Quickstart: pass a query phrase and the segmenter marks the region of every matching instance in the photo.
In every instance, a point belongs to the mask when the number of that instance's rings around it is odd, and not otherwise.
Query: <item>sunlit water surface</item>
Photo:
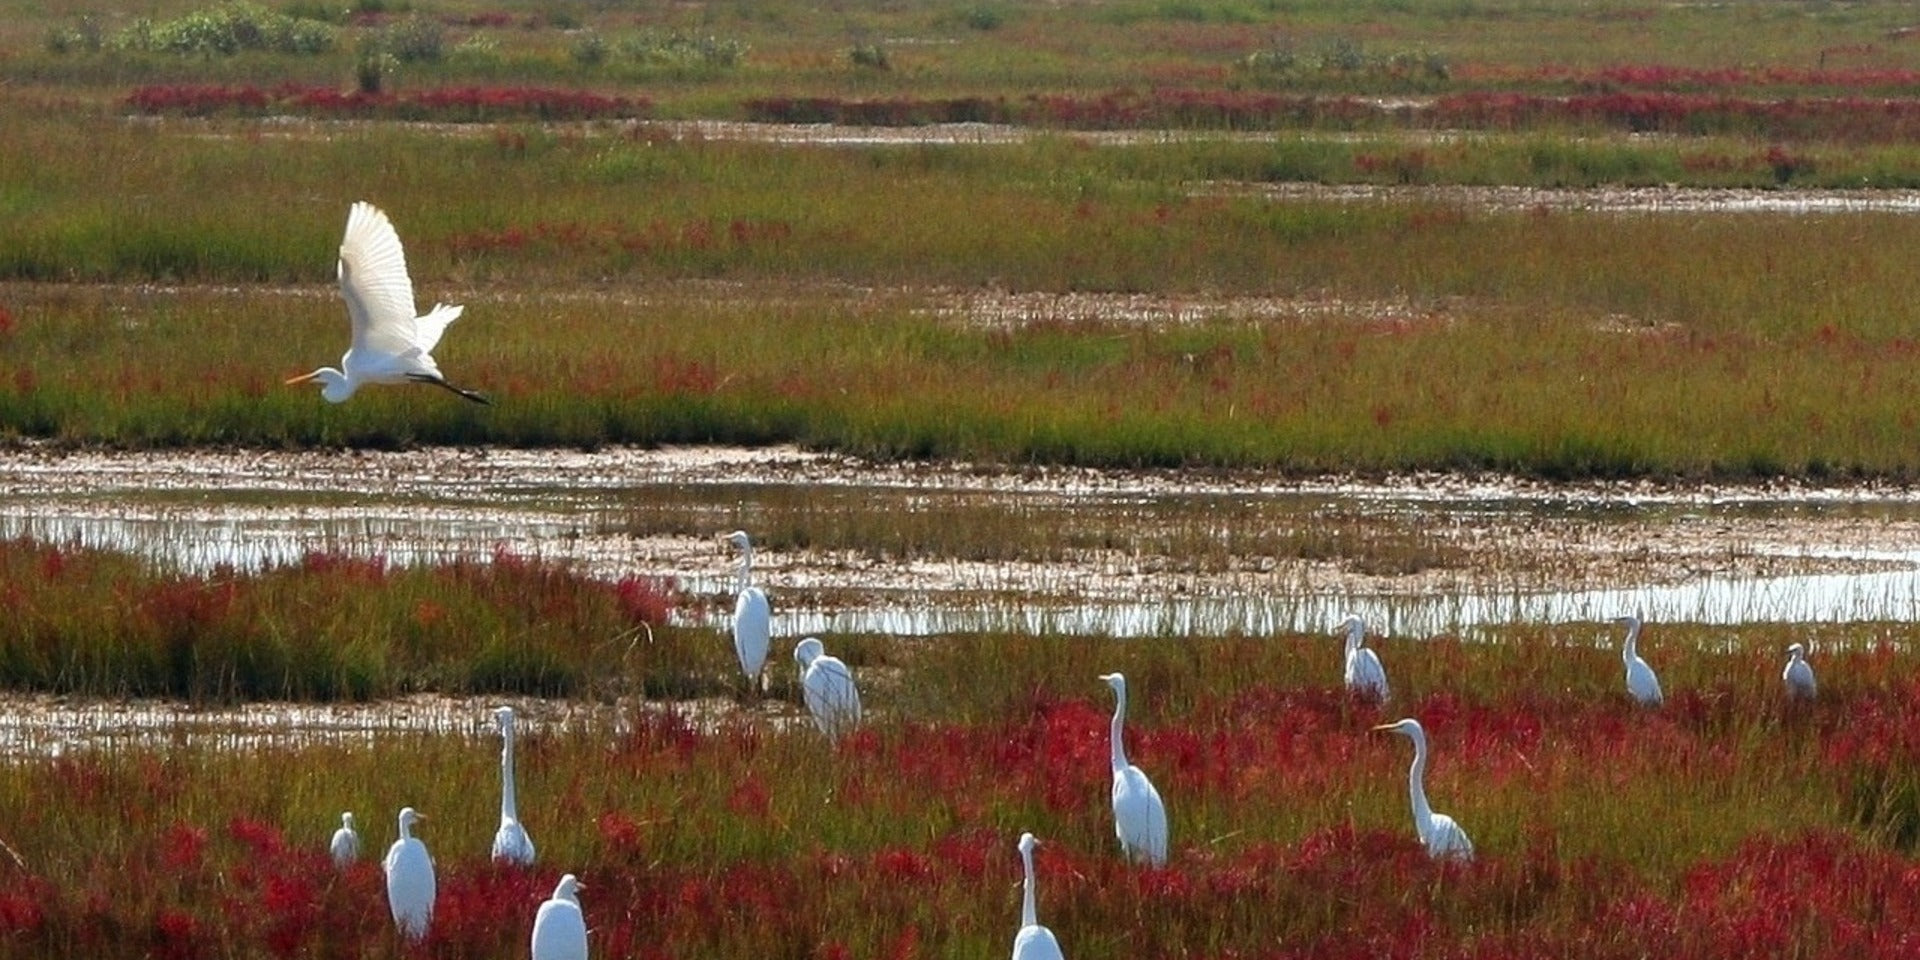
[[[345,484],[323,477],[303,481],[273,467],[270,454],[254,469],[173,470],[162,483],[137,466],[67,471],[0,462],[0,535],[124,550],[195,573],[290,563],[314,549],[383,557],[395,563],[485,560],[500,549],[578,564],[594,575],[613,577],[635,572],[673,576],[685,593],[718,597],[732,589],[724,560],[685,570],[636,569],[624,539],[610,533],[625,504],[668,482],[682,495],[702,484],[666,471],[621,466],[643,461],[571,453],[565,470],[489,462],[483,481],[464,483],[441,474],[383,475],[379,483]],[[1920,543],[1887,542],[1844,555],[1886,561],[1873,572],[1780,576],[1699,575],[1668,585],[1625,585],[1568,591],[1522,591],[1495,586],[1357,595],[1304,588],[1215,595],[1151,594],[1137,601],[1076,602],[1062,596],[1022,599],[973,588],[873,595],[859,602],[813,607],[793,602],[776,605],[776,631],[783,635],[848,632],[924,635],[987,630],[1034,634],[1169,637],[1330,629],[1346,612],[1357,612],[1389,634],[1424,636],[1494,625],[1604,620],[1638,610],[1651,619],[1710,623],[1904,621],[1920,616]],[[1354,492],[1263,487],[1243,495],[1296,500],[1305,512],[1343,496],[1380,515],[1425,524],[1457,514],[1469,517],[1551,515],[1573,509],[1606,516],[1624,539],[1673,502],[1582,493],[1370,488]],[[1788,493],[1695,499],[1685,509],[1709,516],[1806,516],[1841,501],[1850,519],[1920,520],[1920,503],[1907,497]],[[739,484],[712,484],[716,511],[723,514],[742,493]],[[723,603],[689,605],[693,622],[713,623]],[[1796,549],[1809,554],[1840,551],[1810,542]],[[1013,483],[1003,495],[1022,495]]]

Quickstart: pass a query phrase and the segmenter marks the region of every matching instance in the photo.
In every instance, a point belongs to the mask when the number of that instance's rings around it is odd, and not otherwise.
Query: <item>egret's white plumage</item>
[[[341,817],[341,826],[333,833],[329,847],[330,855],[336,867],[344,869],[356,862],[359,854],[359,838],[354,826],[354,818],[352,812],[342,812]]]
[[[551,898],[543,903],[536,914],[531,941],[531,960],[588,960],[587,930],[576,892],[584,888],[573,874],[566,874],[560,880]]]
[[[1465,831],[1448,815],[1433,812],[1427,800],[1424,784],[1428,755],[1428,742],[1423,728],[1416,719],[1408,718],[1394,723],[1375,726],[1373,730],[1390,732],[1405,736],[1413,741],[1415,754],[1408,776],[1412,811],[1417,833],[1430,856],[1435,859],[1455,858],[1470,861],[1473,857],[1473,846]]]
[[[442,375],[431,353],[447,328],[464,311],[462,306],[437,303],[426,315],[416,316],[413,290],[400,240],[385,212],[364,201],[353,204],[338,255],[337,273],[351,322],[351,341],[338,369],[327,367],[285,381],[289,384],[320,382],[324,399],[333,403],[345,402],[364,384],[429,383],[481,404],[490,402],[480,394],[453,385]]]
[[[1364,646],[1365,632],[1364,622],[1358,615],[1350,615],[1341,623],[1346,632],[1344,667],[1344,678],[1347,689],[1351,692],[1383,702],[1389,698],[1389,690],[1383,667],[1375,651]]]
[[[727,536],[726,541],[740,550],[742,555],[737,580],[737,598],[733,622],[733,640],[741,668],[751,684],[758,684],[770,645],[770,604],[764,591],[752,584],[752,546],[748,533],[736,531]]]
[[[1783,681],[1790,697],[1801,698],[1813,698],[1817,692],[1816,679],[1811,665],[1805,658],[1805,647],[1800,643],[1795,642],[1787,648],[1789,659],[1783,671]]]
[[[501,757],[502,792],[500,822],[493,841],[491,852],[492,859],[522,866],[531,864],[535,858],[535,848],[517,813],[514,765],[514,748],[515,726],[514,712],[511,707],[502,706],[495,709],[494,716],[503,738]]]
[[[433,862],[424,843],[412,835],[412,827],[426,817],[407,806],[398,813],[399,839],[390,847],[384,862],[389,903],[396,926],[402,936],[409,940],[421,940],[427,935],[435,903],[436,881]]]
[[[1011,955],[1012,960],[1063,960],[1063,953],[1052,931],[1038,922],[1036,906],[1036,885],[1033,861],[1033,851],[1038,842],[1031,833],[1023,833],[1018,843],[1024,870],[1022,920],[1014,940]]]
[[[1163,866],[1167,860],[1169,835],[1166,810],[1162,798],[1148,777],[1128,761],[1123,742],[1123,726],[1127,703],[1126,678],[1118,672],[1100,676],[1113,690],[1117,698],[1110,728],[1110,761],[1112,776],[1111,798],[1115,821],[1115,830],[1123,852],[1129,860]]]
[[[831,739],[836,740],[858,726],[861,716],[861,705],[854,679],[848,666],[838,658],[825,654],[823,643],[816,637],[807,637],[795,646],[793,656],[801,671],[801,682],[804,699],[817,727]]]
[[[1637,646],[1642,627],[1642,620],[1639,615],[1617,617],[1613,623],[1627,627],[1627,633],[1622,645],[1622,655],[1628,692],[1638,702],[1644,705],[1659,706],[1663,701],[1663,695],[1657,677],[1652,669],[1638,654]]]

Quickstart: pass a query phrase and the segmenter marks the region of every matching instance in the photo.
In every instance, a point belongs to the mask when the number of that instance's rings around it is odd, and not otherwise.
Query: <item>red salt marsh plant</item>
[[[492,796],[493,751],[457,735],[388,734],[361,745],[221,749],[180,741],[145,754],[84,751],[58,759],[28,758],[0,768],[0,821],[25,867],[0,895],[0,957],[86,950],[90,956],[399,956],[373,859],[391,835],[373,811],[406,800],[434,808],[426,839],[440,864],[441,898],[422,956],[494,957],[522,950],[533,912],[561,871],[579,874],[596,957],[925,956],[1003,950],[1017,917],[1019,867],[1010,840],[1025,828],[1047,837],[1037,858],[1043,917],[1074,956],[1640,956],[1713,957],[1790,950],[1807,957],[1901,957],[1920,901],[1911,854],[1848,821],[1837,798],[1858,762],[1821,744],[1830,724],[1879,701],[1888,716],[1916,712],[1916,689],[1847,680],[1870,657],[1822,659],[1834,683],[1808,711],[1788,711],[1758,682],[1697,694],[1676,687],[1670,711],[1643,711],[1615,690],[1532,693],[1497,681],[1522,663],[1500,648],[1435,654],[1468,669],[1463,693],[1427,693],[1421,642],[1384,644],[1404,679],[1392,710],[1423,717],[1435,738],[1431,792],[1476,835],[1480,856],[1470,865],[1431,862],[1407,825],[1404,748],[1365,730],[1381,714],[1340,694],[1336,666],[1169,695],[1142,683],[1130,754],[1160,781],[1174,819],[1173,855],[1166,869],[1135,869],[1119,857],[1106,804],[1105,700],[1033,696],[1024,710],[980,722],[886,715],[834,749],[805,726],[752,715],[696,724],[668,709],[633,713],[624,729],[530,730],[522,742],[521,810],[541,842],[541,863],[527,872],[491,864]],[[323,841],[339,807],[357,808],[372,855],[342,874],[326,858]],[[1142,678],[1186,650],[1125,648]]]
[[[637,682],[647,688],[687,690],[701,657],[665,624],[677,600],[671,582],[635,573],[610,583],[497,549],[491,559],[427,567],[393,566],[380,559],[319,552],[251,574],[223,568],[206,575],[164,573],[108,552],[14,540],[0,544],[0,594],[12,614],[0,628],[0,682],[15,689],[203,699],[365,699],[431,686],[449,692],[584,692],[596,684]],[[607,666],[639,631],[655,630],[648,665],[633,677]]]

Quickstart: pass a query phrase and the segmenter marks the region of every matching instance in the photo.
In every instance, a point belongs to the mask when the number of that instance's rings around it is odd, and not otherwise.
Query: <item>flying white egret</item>
[[[494,716],[503,738],[501,757],[502,792],[500,821],[491,849],[492,859],[522,866],[531,864],[535,858],[535,848],[527,832],[517,816],[514,764],[514,743],[515,725],[514,712],[511,707],[503,706],[495,709]]]
[[[453,385],[443,376],[431,354],[448,325],[460,316],[464,307],[437,303],[426,315],[416,317],[413,290],[400,240],[385,212],[362,200],[352,206],[338,256],[337,273],[351,322],[351,341],[338,369],[326,367],[286,380],[287,385],[320,382],[324,399],[335,404],[347,401],[362,385],[417,382],[435,385],[478,403],[491,403],[485,396]]]
[[[1642,627],[1642,618],[1637,615],[1617,617],[1613,623],[1626,626],[1627,632],[1622,648],[1622,655],[1628,692],[1640,704],[1654,706],[1662,705],[1663,695],[1657,677],[1649,665],[1638,655],[1637,646]]]
[[[1110,728],[1110,760],[1112,775],[1112,804],[1115,820],[1115,831],[1125,856],[1134,862],[1145,861],[1154,866],[1163,866],[1167,860],[1169,835],[1166,811],[1162,798],[1148,777],[1136,766],[1129,763],[1123,743],[1123,726],[1127,703],[1126,679],[1120,672],[1100,676],[1115,692],[1117,700]]]
[[[341,826],[333,833],[329,848],[331,857],[337,868],[344,869],[351,865],[359,858],[359,838],[353,824],[354,818],[352,812],[342,812],[341,817]]]
[[[839,658],[825,654],[823,643],[816,637],[807,637],[795,646],[793,656],[801,671],[801,682],[804,699],[817,727],[831,739],[835,740],[857,727],[861,716],[861,705],[854,679],[848,666]]]
[[[537,911],[531,939],[531,960],[588,960],[587,930],[576,893],[584,887],[573,874],[566,874],[560,880],[551,898],[543,903]]]
[[[1341,623],[1346,632],[1344,671],[1345,684],[1349,691],[1382,702],[1389,698],[1389,690],[1383,667],[1375,651],[1363,646],[1365,635],[1364,621],[1358,615],[1350,615]]]
[[[737,582],[738,593],[733,622],[733,639],[741,668],[752,686],[758,684],[770,645],[770,606],[765,592],[752,584],[752,546],[748,533],[736,531],[726,536],[727,542],[742,552]]]
[[[399,839],[390,847],[384,862],[389,903],[397,929],[405,939],[416,941],[426,937],[434,907],[436,891],[436,880],[433,862],[424,843],[411,835],[413,826],[427,818],[410,807],[405,807],[398,814]]]
[[[1430,856],[1435,859],[1455,858],[1470,861],[1473,857],[1473,845],[1464,830],[1448,815],[1433,812],[1427,800],[1424,783],[1428,754],[1428,743],[1424,730],[1417,720],[1408,717],[1394,723],[1375,726],[1373,730],[1390,732],[1405,736],[1413,741],[1415,754],[1408,776],[1413,817],[1417,833]]]
[[[1013,942],[1011,960],[1064,960],[1062,950],[1050,929],[1038,922],[1036,907],[1036,886],[1032,853],[1038,842],[1031,833],[1023,833],[1018,842],[1018,848],[1022,858],[1024,870],[1022,920]]]
[[[1802,643],[1795,642],[1787,648],[1789,659],[1783,671],[1783,680],[1790,698],[1813,698],[1817,693],[1816,679],[1811,665],[1805,658],[1805,649]]]

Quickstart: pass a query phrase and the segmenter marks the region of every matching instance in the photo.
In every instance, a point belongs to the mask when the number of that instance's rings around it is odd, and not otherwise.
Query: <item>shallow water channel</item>
[[[921,636],[970,631],[1157,637],[1328,631],[1350,610],[1388,634],[1426,636],[1515,623],[1599,621],[1639,609],[1650,619],[1713,623],[1903,621],[1920,616],[1920,496],[1906,490],[1573,486],[1426,478],[1381,483],[1276,481],[1259,475],[1063,470],[1010,472],[952,467],[868,464],[793,450],[680,449],[561,452],[431,450],[401,453],[12,453],[0,455],[0,535],[119,549],[194,573],[292,562],[314,549],[384,557],[396,564],[491,557],[499,550],[573,563],[596,576],[660,575],[678,583],[686,622],[719,626],[733,586],[733,557],[717,536],[735,528],[786,534],[756,553],[756,580],[774,596],[776,635],[867,631]]]

